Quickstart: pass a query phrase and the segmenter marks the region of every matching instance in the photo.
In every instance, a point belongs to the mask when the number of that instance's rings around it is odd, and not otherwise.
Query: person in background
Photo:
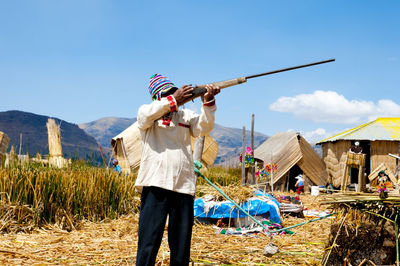
[[[121,168],[119,164],[118,165],[118,161],[117,159],[113,159],[112,163],[114,168],[114,171],[117,172],[119,173],[117,174],[121,174]]]
[[[301,174],[296,177],[297,181],[295,185],[296,188],[297,186],[297,194],[299,194],[300,195],[302,191],[304,194],[304,180]]]
[[[349,152],[358,154],[362,153],[363,150],[358,141],[356,141],[353,146],[352,145],[349,151]]]
[[[168,215],[168,242],[170,249],[170,265],[189,265],[192,228],[194,221],[193,209],[196,184],[191,144],[191,137],[205,136],[213,129],[214,125],[216,107],[214,95],[219,94],[219,87],[212,85],[205,85],[207,91],[202,99],[203,103],[200,115],[192,111],[181,107],[184,102],[192,96],[193,89],[192,85],[184,85],[179,89],[167,78],[157,73],[150,77],[149,90],[153,103],[141,105],[138,111],[137,120],[142,142],[142,150],[140,167],[135,185],[135,189],[141,194],[141,200],[138,235],[138,243],[136,265],[154,265],[162,240]]]
[[[387,174],[386,174],[384,170],[380,170],[378,174],[378,189],[379,197],[382,198],[387,198],[388,196],[388,187],[392,187],[392,185]]]

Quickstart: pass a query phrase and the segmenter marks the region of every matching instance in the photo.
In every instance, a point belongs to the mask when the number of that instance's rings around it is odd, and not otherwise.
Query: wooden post
[[[107,168],[107,165],[105,157],[100,143],[98,143],[99,149],[100,150],[103,161],[104,167]]]
[[[22,133],[20,133],[20,139],[19,150],[19,154],[17,155],[21,155],[22,139]]]
[[[252,155],[254,159],[254,124],[255,116],[256,115],[252,114],[251,132],[251,143]],[[250,183],[253,184],[255,184],[255,165],[253,164],[251,168],[251,170],[252,178]]]
[[[243,130],[242,147],[242,185],[245,185],[246,184],[245,169],[245,126],[243,126]]]
[[[397,180],[397,182],[399,182],[399,178],[400,168],[399,160],[400,159],[396,158],[396,164],[395,177]],[[399,143],[398,147],[399,146],[398,154],[400,157],[400,141]]]
[[[284,192],[285,190],[286,182],[288,178],[288,176],[286,173],[283,177],[283,180],[281,184],[280,191],[280,192]]]
[[[196,161],[202,162],[202,155],[204,146],[205,136],[198,136],[195,141],[194,150],[193,159]]]
[[[364,170],[365,169],[361,164],[358,171],[358,183],[357,192],[361,192],[365,191],[366,179],[365,181]]]
[[[342,178],[341,185],[341,191],[346,191],[347,181],[347,173],[349,169],[348,165],[346,163],[345,168]]]
[[[271,180],[270,185],[271,183],[271,193],[275,192],[274,191],[273,186],[273,166],[272,168],[273,164],[273,155],[271,151],[271,162],[270,160],[271,171],[270,176]]]
[[[289,192],[289,188],[290,176],[290,168],[287,174],[287,181],[286,188],[286,192]]]

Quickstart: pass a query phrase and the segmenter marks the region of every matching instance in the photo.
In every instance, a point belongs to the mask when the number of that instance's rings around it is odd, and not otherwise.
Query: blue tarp
[[[270,220],[276,223],[281,223],[279,212],[280,205],[276,198],[259,190],[254,192],[255,196],[264,196],[268,198],[265,200],[253,198],[239,205],[252,216],[261,215],[269,212]],[[194,216],[202,218],[235,218],[248,216],[241,211],[230,202],[229,201],[219,202],[215,202],[206,214],[204,207],[205,201],[201,198],[195,200],[194,205]]]

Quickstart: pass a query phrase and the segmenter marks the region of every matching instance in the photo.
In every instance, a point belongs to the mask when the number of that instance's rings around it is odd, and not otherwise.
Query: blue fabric
[[[114,167],[114,171],[119,172],[117,173],[121,174],[121,167],[118,165],[117,165]]]
[[[300,181],[298,185],[299,186],[304,186],[304,182],[302,181]]]
[[[241,211],[230,202],[226,201],[219,203],[211,208],[206,214],[204,208],[204,200],[201,198],[195,200],[194,205],[194,216],[202,218],[235,218],[248,216]],[[281,223],[280,217],[274,205],[259,199],[252,199],[239,205],[252,216],[260,215],[265,213],[269,213],[271,220],[276,223]],[[272,200],[276,204],[279,209],[280,207],[279,203],[276,198],[259,190],[254,192],[255,196],[265,196]]]

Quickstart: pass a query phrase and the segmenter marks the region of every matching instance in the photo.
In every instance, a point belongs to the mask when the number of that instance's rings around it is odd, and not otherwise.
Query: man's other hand
[[[204,87],[208,90],[207,91],[204,95],[204,99],[203,100],[204,102],[208,102],[214,99],[214,96],[221,92],[218,86],[212,84],[208,84]]]

